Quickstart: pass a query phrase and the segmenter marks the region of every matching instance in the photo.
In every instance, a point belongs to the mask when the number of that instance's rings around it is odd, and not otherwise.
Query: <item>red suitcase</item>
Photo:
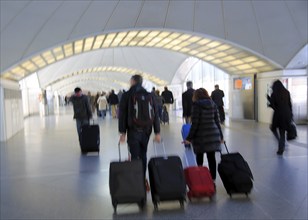
[[[215,193],[214,181],[213,183],[213,181],[210,173],[207,167],[201,167],[196,166],[192,167],[189,167],[185,169],[184,168],[185,179],[186,177],[186,182],[189,188],[189,192],[187,194],[188,197],[191,202],[191,198],[195,198],[210,197],[210,200]]]
[[[186,179],[186,183],[189,189],[187,196],[191,202],[191,198],[197,198],[208,197],[211,199],[212,197],[215,193],[216,192],[213,180],[212,179],[210,172],[208,168],[203,166],[198,166],[194,165],[196,166],[191,166],[184,169],[185,179]],[[188,165],[188,161],[185,153],[185,157]],[[191,150],[186,150],[186,154],[189,151],[193,151]]]

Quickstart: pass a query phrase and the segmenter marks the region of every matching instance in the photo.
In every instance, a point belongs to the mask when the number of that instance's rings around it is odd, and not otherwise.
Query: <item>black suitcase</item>
[[[100,134],[99,125],[98,125],[92,124],[94,125],[86,125],[82,126],[81,139],[81,150],[83,154],[85,154],[89,152],[98,152],[99,154],[100,148]]]
[[[225,145],[226,149],[228,153],[226,154],[221,154],[221,161],[218,165],[218,171],[224,186],[228,194],[232,197],[232,194],[239,193],[245,193],[247,197],[249,193],[250,193],[253,186],[253,176],[248,164],[244,159],[240,153],[229,153],[227,146]]]
[[[164,157],[157,157],[151,158],[148,164],[150,184],[151,190],[152,200],[156,211],[158,208],[158,204],[162,201],[167,201],[178,200],[182,208],[186,199],[186,184],[181,159],[177,156],[166,156]],[[156,144],[153,148],[156,149]],[[163,145],[164,151],[165,153],[165,148]]]
[[[165,124],[168,123],[169,125],[169,114],[167,110],[167,107],[165,106],[163,106],[162,115],[161,122]]]
[[[143,209],[146,203],[146,196],[145,179],[142,162],[141,160],[125,161],[121,162],[120,143],[119,146],[119,154],[120,162],[111,162],[109,172],[109,183],[110,193],[112,201],[112,204],[114,208],[114,212],[116,213],[118,204],[135,203],[139,205],[140,209]]]

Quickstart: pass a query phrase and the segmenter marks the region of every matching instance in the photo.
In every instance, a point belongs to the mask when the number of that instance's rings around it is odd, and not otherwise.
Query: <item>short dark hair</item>
[[[219,88],[219,85],[217,84],[216,83],[215,88]]]
[[[193,82],[191,81],[187,81],[186,85],[188,88],[192,88],[193,86]]]
[[[75,94],[76,93],[80,93],[78,92],[82,91],[81,88],[77,87],[74,89]]]
[[[141,85],[142,85],[143,81],[143,77],[141,75],[135,74],[137,75],[133,75],[131,78],[136,84]]]

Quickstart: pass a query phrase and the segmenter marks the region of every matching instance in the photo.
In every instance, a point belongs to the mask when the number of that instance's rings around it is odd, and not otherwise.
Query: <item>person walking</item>
[[[223,91],[219,89],[219,85],[215,85],[215,90],[211,93],[211,97],[213,101],[214,101],[217,106],[219,112],[220,122],[223,124],[225,120],[224,103],[223,101],[224,93]]]
[[[269,105],[274,111],[272,119],[272,123],[270,127],[271,130],[278,141],[278,149],[277,153],[278,155],[282,155],[285,149],[286,130],[288,129],[291,123],[293,117],[291,100],[289,91],[284,87],[281,81],[277,80],[273,83],[272,88],[272,92],[271,96],[267,95],[267,98],[270,104]]]
[[[161,121],[162,119],[162,115],[163,103],[163,99],[161,95],[160,97],[160,92],[161,91],[157,90],[155,92],[155,100],[157,105],[159,117]]]
[[[106,117],[106,113],[108,104],[106,97],[106,93],[104,92],[102,92],[100,97],[99,97],[97,101],[99,114],[103,119]]]
[[[192,119],[192,123],[190,131],[187,138],[184,141],[185,144],[192,144],[196,157],[197,165],[202,167],[204,159],[204,153],[208,154],[207,155],[208,163],[210,172],[213,180],[215,181],[216,177],[216,164],[215,151],[221,151],[221,143],[223,143],[223,135],[220,124],[219,120],[219,116],[216,104],[212,101],[208,93],[205,89],[201,88],[195,91],[193,96]]]
[[[143,163],[144,176],[146,172],[147,160],[147,151],[149,139],[152,132],[153,127],[155,135],[154,137],[154,141],[160,142],[160,124],[157,106],[154,99],[153,94],[147,92],[142,86],[143,78],[139,75],[132,75],[130,82],[131,86],[129,90],[123,94],[119,107],[119,124],[118,124],[120,136],[120,142],[124,143],[127,135],[127,142],[131,156],[131,160],[141,159]],[[148,180],[144,180],[148,191],[149,189],[149,185],[147,181]],[[145,111],[140,111],[141,108]],[[137,111],[140,114],[136,114]]]
[[[85,95],[82,92],[81,88],[77,87],[74,89],[74,93],[73,95],[70,99],[73,105],[74,116],[73,116],[76,121],[77,132],[78,134],[79,140],[80,146],[81,144],[81,138],[82,126],[87,125],[89,125],[89,119],[93,118],[92,117],[92,111],[89,98]]]
[[[170,107],[174,102],[174,99],[173,94],[170,90],[169,92],[167,85],[165,88],[164,86],[164,91],[162,92],[162,96],[164,101],[164,105],[166,105],[167,110],[169,113]]]
[[[193,99],[193,94],[195,90],[193,89],[193,85],[192,81],[188,81],[186,84],[187,88],[187,92],[186,90],[182,95],[182,103],[183,113],[183,117],[185,121],[185,123],[191,123],[191,113],[193,102],[192,97]]]
[[[111,92],[109,96],[109,103],[111,107],[111,114],[113,118],[117,118],[117,106],[119,103],[118,97],[115,93],[114,90],[111,90]]]

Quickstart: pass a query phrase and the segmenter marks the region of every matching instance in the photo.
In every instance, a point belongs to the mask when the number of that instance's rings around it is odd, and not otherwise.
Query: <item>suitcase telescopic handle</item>
[[[156,158],[158,156],[157,149],[157,145],[159,142],[156,142],[154,139],[153,141],[154,151]],[[161,139],[160,143],[162,144],[163,149],[164,153],[164,157],[168,156],[166,155],[166,151],[165,146],[163,139]]]
[[[226,144],[226,141],[224,141],[224,145],[227,152],[229,155],[229,151],[228,148]]]
[[[118,148],[119,158],[120,163],[121,161],[121,144],[119,140],[118,144]],[[128,152],[128,159],[130,162],[131,159],[129,151],[129,147],[127,144]]]

